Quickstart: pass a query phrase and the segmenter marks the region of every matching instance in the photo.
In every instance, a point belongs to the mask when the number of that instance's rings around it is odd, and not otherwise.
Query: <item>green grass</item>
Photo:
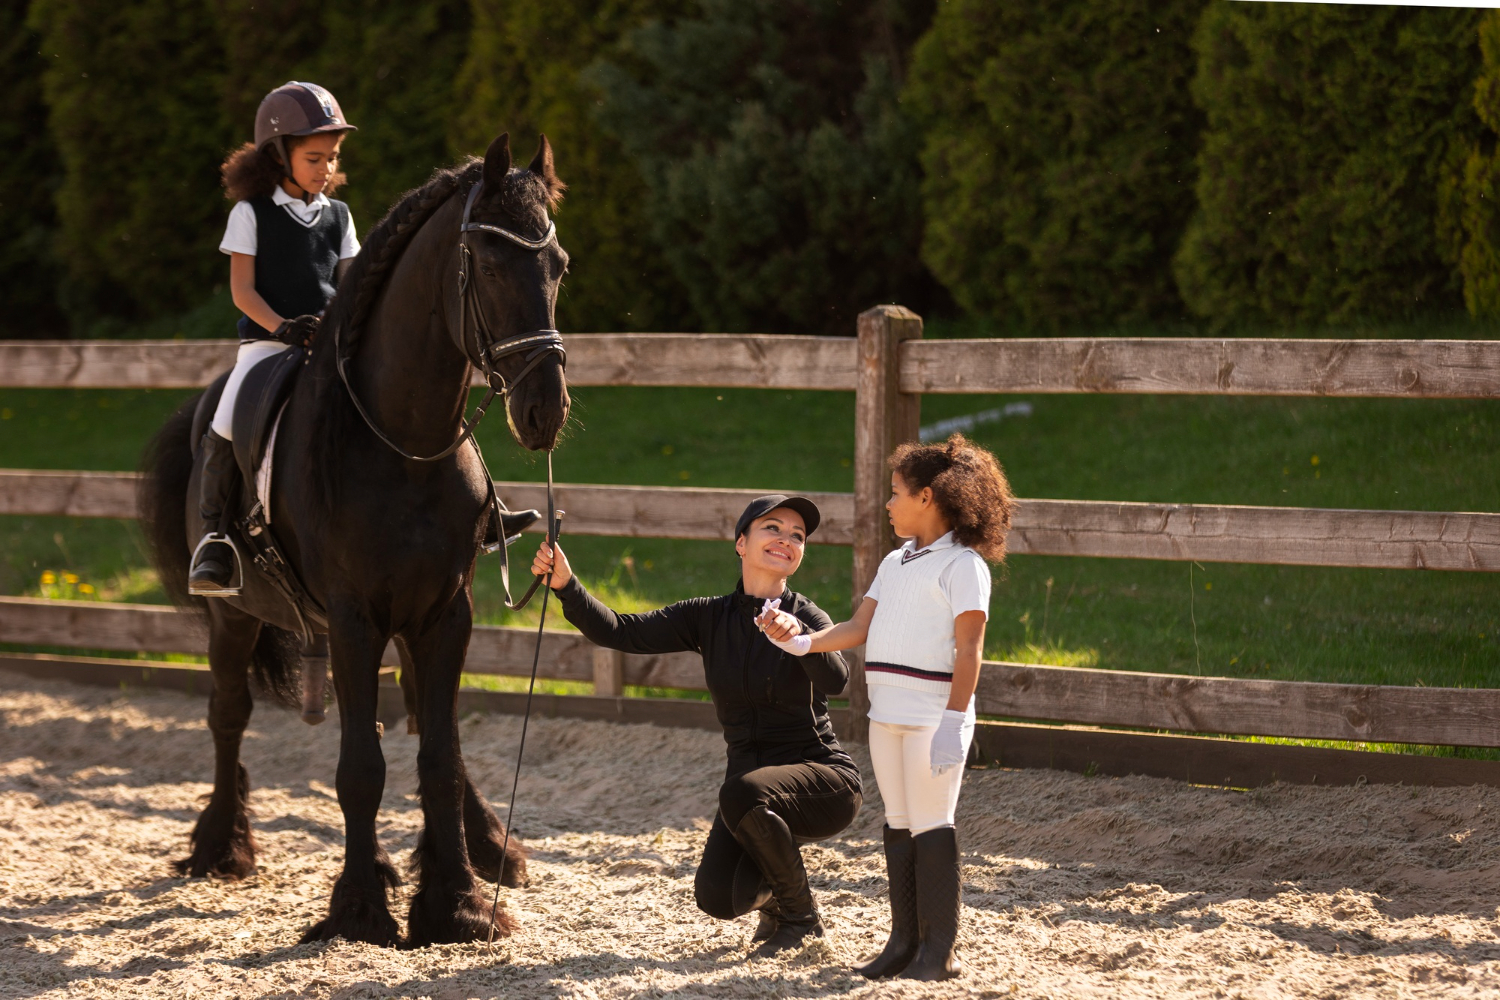
[[[1119,669],[1322,681],[1500,687],[1500,582],[1490,575],[1015,556],[997,573],[986,652],[995,657]],[[1025,399],[1034,412],[977,428],[971,435],[999,455],[1018,494],[1031,497],[1427,510],[1494,510],[1500,507],[1500,406],[1491,402],[1217,398],[1152,396],[932,396],[923,399],[924,423]],[[746,390],[583,388],[575,390],[575,418],[554,458],[561,481],[848,491],[852,488],[853,394]],[[177,392],[0,390],[0,468],[131,469],[151,431],[186,394]],[[161,601],[132,525],[126,522],[0,517],[0,592],[37,594],[44,570],[74,572],[107,599]],[[565,536],[564,543],[583,579],[624,610],[731,588],[737,572],[728,543]],[[849,606],[848,549],[815,545],[794,583],[839,618]],[[492,421],[479,434],[497,479],[544,480],[544,462],[510,444],[502,421]],[[535,610],[516,616],[502,610],[496,561],[486,558],[478,571],[475,600],[481,622],[535,623]],[[1459,324],[1359,331],[1380,336],[1476,336],[1474,326]],[[529,561],[530,541],[513,550],[519,563]]]

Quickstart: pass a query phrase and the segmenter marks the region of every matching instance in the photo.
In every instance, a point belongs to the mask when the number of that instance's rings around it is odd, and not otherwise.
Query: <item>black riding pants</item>
[[[827,839],[843,831],[855,818],[862,801],[858,776],[852,772],[818,763],[802,763],[759,768],[730,778],[720,787],[720,802],[695,879],[695,897],[700,910],[719,919],[733,919],[755,908],[765,888],[760,869],[731,833],[747,813],[761,804],[784,819],[798,843]]]

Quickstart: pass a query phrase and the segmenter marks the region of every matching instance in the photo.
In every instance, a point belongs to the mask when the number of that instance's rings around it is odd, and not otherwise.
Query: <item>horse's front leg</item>
[[[197,877],[212,875],[238,879],[254,874],[256,848],[248,816],[249,775],[240,760],[241,742],[253,705],[247,680],[253,651],[262,626],[259,620],[220,601],[211,601],[209,656],[213,686],[209,701],[208,725],[214,739],[215,759],[214,786],[209,803],[199,817],[191,835],[192,853],[174,865],[179,874]]]
[[[399,930],[388,908],[388,892],[400,883],[399,876],[376,838],[376,820],[384,785],[386,768],[377,727],[378,670],[387,639],[359,610],[330,608],[330,642],[331,662],[341,726],[341,746],[336,778],[337,795],[345,820],[346,843],[344,868],[334,887],[328,916],[305,932],[303,942],[337,938],[389,946],[399,941]]]
[[[405,636],[416,671],[421,744],[418,755],[419,789],[426,825],[411,862],[419,883],[408,914],[408,942],[413,947],[478,940],[489,936],[491,905],[488,893],[482,890],[468,859],[463,813],[467,778],[459,746],[456,709],[459,680],[472,625],[469,594],[461,590],[437,619],[420,634]],[[503,910],[494,913],[495,934],[508,935],[515,925]]]

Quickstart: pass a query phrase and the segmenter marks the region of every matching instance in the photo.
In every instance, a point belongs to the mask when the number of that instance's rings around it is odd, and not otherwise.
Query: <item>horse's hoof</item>
[[[187,858],[172,863],[172,868],[179,877],[199,878],[212,877],[233,880],[240,880],[255,875],[257,871],[253,846],[244,844],[231,845],[214,857],[210,853],[197,850]]]
[[[419,948],[434,945],[488,940],[491,935],[491,901],[487,894],[476,888],[457,897],[456,902],[450,893],[437,892],[429,888],[423,888],[413,897],[408,916],[408,948]],[[509,937],[518,925],[502,905],[494,909],[493,937]],[[446,897],[447,905],[442,902]]]
[[[304,723],[314,726],[318,725],[326,720],[326,712],[320,710],[315,712],[307,711],[302,712],[301,719]]]
[[[399,928],[383,904],[378,906],[362,901],[347,900],[337,904],[338,909],[308,929],[299,940],[299,944],[332,940],[336,938],[390,947],[400,943]]]

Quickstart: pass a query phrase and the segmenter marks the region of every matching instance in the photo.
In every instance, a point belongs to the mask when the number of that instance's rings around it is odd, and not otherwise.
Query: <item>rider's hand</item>
[[[286,320],[277,327],[273,334],[274,338],[290,346],[310,347],[321,326],[321,318],[317,315],[305,314],[292,319]]]
[[[532,572],[534,576],[545,577],[551,572],[550,588],[554,590],[561,590],[572,578],[572,572],[565,553],[560,545],[552,546],[543,540],[532,563]]]
[[[955,768],[962,768],[966,759],[964,732],[967,722],[966,713],[945,709],[930,746],[930,764],[932,776],[935,778]]]

